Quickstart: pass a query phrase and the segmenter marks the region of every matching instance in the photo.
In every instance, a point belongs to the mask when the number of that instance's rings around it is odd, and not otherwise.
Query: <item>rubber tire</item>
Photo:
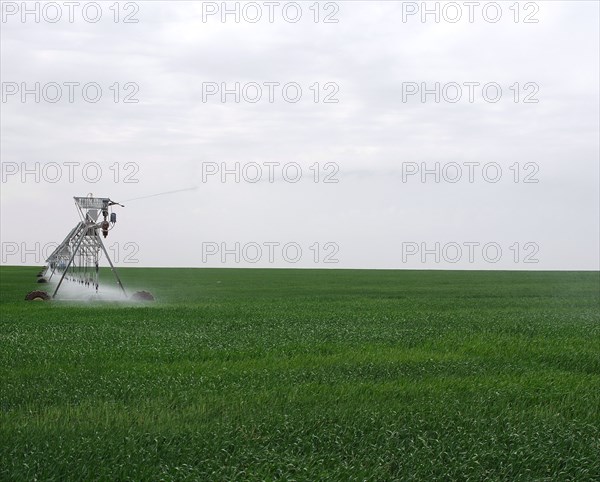
[[[134,301],[155,301],[154,297],[150,292],[146,291],[137,291],[131,295],[130,299]]]
[[[48,293],[44,291],[36,290],[27,294],[25,298],[26,301],[47,301],[51,299]]]

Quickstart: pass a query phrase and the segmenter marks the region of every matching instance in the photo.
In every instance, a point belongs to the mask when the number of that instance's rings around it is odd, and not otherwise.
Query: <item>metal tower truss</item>
[[[42,277],[49,274],[46,281],[50,281],[55,275],[60,276],[51,298],[55,298],[64,281],[75,283],[91,288],[98,292],[99,284],[99,265],[100,257],[104,254],[116,279],[118,286],[126,297],[126,292],[119,276],[99,233],[105,238],[116,223],[116,213],[112,212],[112,206],[121,204],[112,201],[108,198],[97,198],[90,195],[86,197],[74,197],[81,220],[70,232],[46,260],[47,264]]]

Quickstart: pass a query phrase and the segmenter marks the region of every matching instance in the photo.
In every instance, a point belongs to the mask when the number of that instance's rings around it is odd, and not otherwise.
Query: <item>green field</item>
[[[151,290],[158,300],[149,304],[25,302],[22,297],[35,288],[36,268],[1,267],[0,272],[1,305],[0,356],[0,480],[365,480],[600,480],[600,277],[598,272],[519,272],[185,269],[121,269],[125,286]]]

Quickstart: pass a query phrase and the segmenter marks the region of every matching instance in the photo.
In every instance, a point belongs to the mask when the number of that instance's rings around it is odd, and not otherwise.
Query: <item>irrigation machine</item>
[[[87,289],[91,291],[91,299],[102,299],[98,297],[100,283],[100,260],[104,254],[123,299],[129,299],[139,301],[155,299],[148,291],[137,291],[129,298],[117,271],[102,240],[107,237],[109,233],[116,225],[117,215],[113,210],[113,206],[124,206],[107,198],[94,197],[90,194],[86,197],[74,197],[80,220],[46,260],[46,264],[38,274],[38,283],[52,283],[49,291],[35,290],[26,295],[25,300],[46,300],[55,299],[61,288],[70,285],[79,288],[78,292]]]

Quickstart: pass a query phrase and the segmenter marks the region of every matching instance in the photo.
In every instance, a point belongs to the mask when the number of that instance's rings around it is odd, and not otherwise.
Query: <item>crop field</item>
[[[127,289],[149,289],[158,301],[138,304],[109,303],[23,302],[26,293],[36,288],[34,267],[1,267],[0,272],[1,305],[0,342],[0,480],[524,480],[600,480],[600,278],[598,272],[519,272],[179,269],[124,269],[120,271]]]

